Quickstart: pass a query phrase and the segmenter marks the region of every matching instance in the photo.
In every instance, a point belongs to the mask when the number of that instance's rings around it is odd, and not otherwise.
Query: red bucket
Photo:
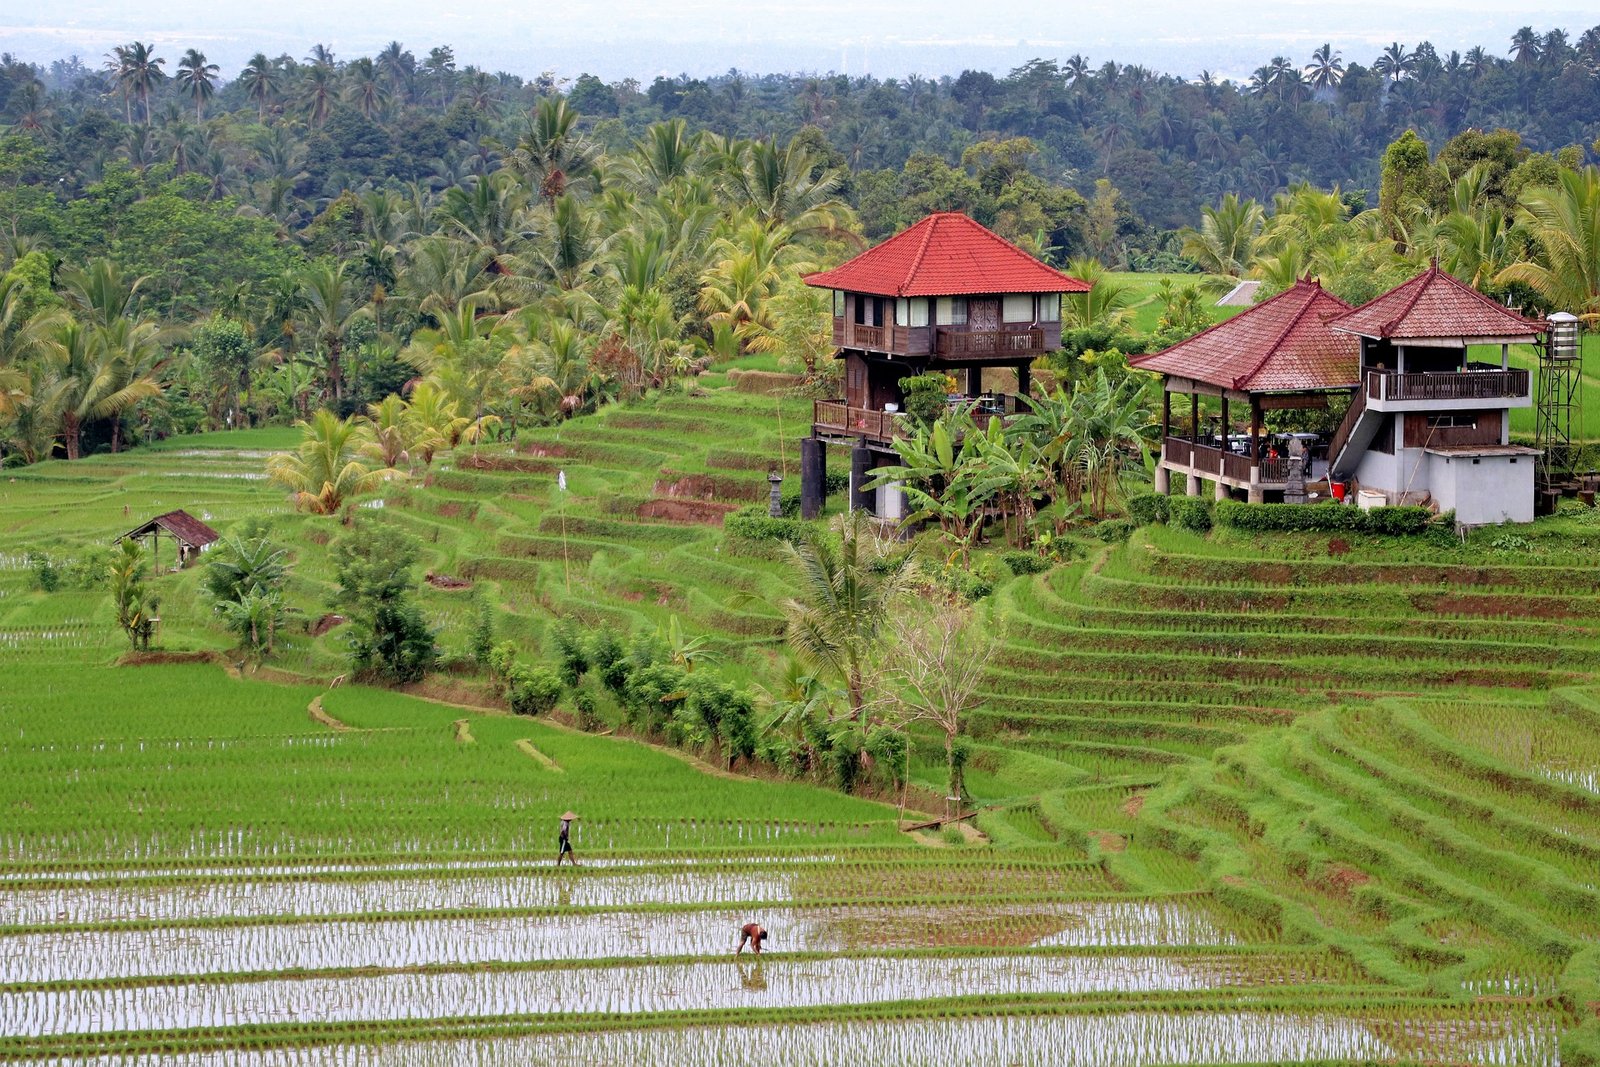
[[[1330,482],[1330,490],[1333,497],[1336,501],[1343,502],[1346,497],[1347,487],[1346,483],[1340,482]]]

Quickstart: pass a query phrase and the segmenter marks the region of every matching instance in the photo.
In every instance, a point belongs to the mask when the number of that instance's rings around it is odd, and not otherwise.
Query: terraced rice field
[[[475,707],[489,698],[471,677],[446,678],[412,695],[325,684],[343,668],[338,634],[292,633],[274,678],[235,678],[225,659],[123,667],[104,592],[29,588],[27,549],[70,553],[174,506],[227,523],[269,512],[296,553],[294,597],[315,620],[328,582],[326,521],[288,515],[276,493],[251,477],[283,432],[258,431],[20,472],[0,497],[0,1061],[34,1063],[273,1064],[602,1063],[1099,1064],[1325,1062],[1580,1064],[1594,1047],[1600,989],[1599,570],[1586,527],[1564,519],[1530,531],[1530,550],[1180,532],[1146,527],[1122,545],[1085,538],[1073,563],[1001,583],[984,607],[1006,636],[969,727],[977,745],[967,783],[982,808],[971,840],[907,836],[892,806],[803,783],[726,774],[680,754]],[[787,585],[776,553],[725,538],[716,516],[765,495],[768,462],[794,468],[805,402],[738,393],[713,376],[703,396],[668,397],[444,460],[381,510],[425,542],[427,570],[470,579],[496,603],[500,630],[535,654],[555,617],[652,628],[672,617],[715,642],[729,677],[771,682],[780,664],[777,602]],[[193,572],[162,577],[164,648],[214,653],[228,644],[193,598]],[[426,586],[421,598],[450,652],[464,644],[469,594]],[[553,869],[554,815],[571,806],[581,867]],[[764,957],[732,956],[738,925],[756,918],[773,932]],[[917,746],[913,785],[937,789],[937,745]]]

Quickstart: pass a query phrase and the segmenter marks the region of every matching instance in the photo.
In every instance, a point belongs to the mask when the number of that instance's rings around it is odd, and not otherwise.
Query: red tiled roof
[[[1130,364],[1141,370],[1190,378],[1223,388],[1255,392],[1315,390],[1351,387],[1359,382],[1360,347],[1357,338],[1328,329],[1328,320],[1349,310],[1349,305],[1323,290],[1317,282],[1302,280],[1286,291],[1163,351],[1130,359]]]
[[[1528,319],[1504,307],[1439,268],[1436,261],[1425,272],[1332,322],[1333,329],[1351,334],[1402,341],[1409,339],[1496,337],[1524,337],[1544,332],[1544,323]]]
[[[1088,292],[1090,285],[1053,269],[958,211],[932,214],[897,235],[865,251],[837,268],[804,276],[806,285],[888,297],[951,296],[980,293]]]

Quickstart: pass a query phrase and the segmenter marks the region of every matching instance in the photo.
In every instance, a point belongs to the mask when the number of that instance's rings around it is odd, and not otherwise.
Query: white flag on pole
[[[559,490],[565,492],[567,489],[567,484],[564,470],[558,470],[558,486]]]

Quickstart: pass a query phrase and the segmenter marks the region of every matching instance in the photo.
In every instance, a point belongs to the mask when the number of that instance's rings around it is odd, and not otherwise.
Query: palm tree
[[[220,67],[216,64],[207,62],[204,54],[190,47],[179,62],[175,79],[176,84],[194,100],[196,121],[202,121],[204,105],[214,94]]]
[[[409,433],[410,452],[422,455],[425,466],[430,466],[437,451],[452,447],[471,424],[472,420],[461,415],[454,401],[434,382],[425,380],[416,386],[402,419]]]
[[[125,362],[124,353],[108,343],[107,331],[59,311],[34,320],[29,327],[37,337],[41,357],[62,385],[60,396],[60,435],[69,460],[80,459],[82,431],[86,424],[119,415],[138,400],[160,395],[160,385],[149,373],[140,373]]]
[[[1511,54],[1515,62],[1522,64],[1530,64],[1537,61],[1541,55],[1541,39],[1529,25],[1518,29],[1511,37]]]
[[[1503,269],[1495,279],[1500,282],[1519,282],[1530,286],[1553,308],[1584,316],[1592,327],[1600,316],[1600,168],[1590,166],[1577,170],[1560,170],[1556,186],[1528,188],[1522,194],[1516,215],[1539,250],[1531,262],[1517,263]]]
[[[357,304],[355,289],[346,275],[346,263],[342,261],[336,265],[320,262],[308,265],[300,276],[302,297],[309,325],[316,341],[322,348],[327,360],[327,376],[332,399],[337,402],[343,399],[342,351],[345,337],[351,325],[367,312]]]
[[[368,453],[386,469],[398,469],[403,464],[409,464],[410,432],[404,418],[407,406],[404,400],[397,395],[391,394],[381,402],[368,405],[367,412],[373,439]]]
[[[1340,53],[1332,48],[1330,43],[1326,43],[1314,51],[1311,63],[1305,67],[1305,72],[1313,89],[1319,92],[1336,88],[1342,80],[1344,71]]]
[[[546,203],[551,203],[564,194],[570,184],[592,174],[600,154],[600,146],[576,130],[578,116],[560,96],[540,99],[531,126],[508,157],[507,164],[530,184]]]
[[[812,670],[837,677],[846,688],[851,718],[859,723],[865,706],[866,679],[874,655],[890,621],[907,596],[911,571],[911,557],[892,542],[879,538],[866,511],[858,509],[833,521],[830,534],[813,531],[798,545],[784,543],[784,553],[800,586],[795,596],[784,602],[785,638],[796,658]]]
[[[379,54],[376,61],[378,67],[389,81],[392,91],[408,96],[416,70],[416,62],[414,57],[399,41],[391,41]]]
[[[147,127],[150,123],[149,95],[152,89],[168,77],[162,69],[166,59],[155,57],[154,46],[137,41],[130,44],[116,47],[108,56],[111,60],[112,72],[127,99],[136,98],[139,102],[144,123]]]
[[[1102,324],[1121,325],[1130,317],[1133,293],[1131,287],[1126,283],[1112,279],[1099,260],[1082,257],[1071,260],[1066,267],[1066,274],[1091,285],[1089,292],[1065,294],[1062,311],[1064,321],[1074,327],[1084,327]]]
[[[384,107],[390,95],[381,82],[378,68],[371,58],[361,57],[350,63],[345,70],[347,81],[346,99],[355,105],[364,117],[369,119]]]
[[[784,279],[792,254],[787,254],[787,229],[770,231],[753,219],[737,235],[719,239],[713,246],[713,254],[722,256],[703,276],[699,303],[711,326],[728,330],[737,342],[739,354],[773,351],[778,345],[772,300]]]
[[[1206,206],[1201,208],[1202,220],[1198,230],[1186,229],[1180,232],[1183,242],[1183,254],[1195,260],[1206,272],[1241,278],[1252,261],[1266,222],[1265,209],[1255,200],[1228,192],[1216,207]]]
[[[1374,71],[1394,82],[1398,82],[1414,69],[1415,57],[1398,41],[1385,48],[1373,66]]]
[[[310,67],[305,84],[301,91],[302,105],[313,128],[320,128],[326,121],[337,93],[336,74],[332,67],[319,64]]]
[[[278,94],[278,72],[275,64],[262,52],[257,52],[241,72],[239,79],[249,98],[258,105],[258,121],[264,124],[266,107]]]
[[[295,453],[280,453],[268,458],[267,471],[270,481],[285,487],[293,494],[296,507],[320,515],[336,514],[350,498],[373,491],[389,478],[400,476],[399,471],[369,468],[362,460],[362,451],[371,439],[367,429],[355,416],[342,420],[326,409],[317,411],[309,422],[303,420],[296,423],[304,435]]]

